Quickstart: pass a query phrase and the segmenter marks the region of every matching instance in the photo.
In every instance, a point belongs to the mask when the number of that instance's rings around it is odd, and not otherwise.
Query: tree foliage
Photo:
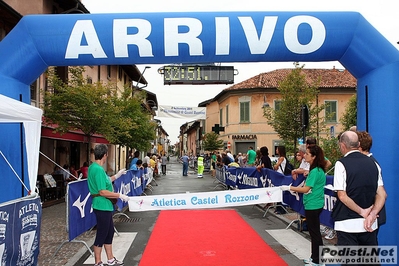
[[[223,140],[219,139],[219,135],[214,132],[208,132],[210,133],[206,133],[203,138],[203,149],[206,151],[212,151],[221,149],[224,147],[224,143]]]
[[[279,83],[278,89],[281,94],[281,102],[280,107],[276,110],[270,107],[264,108],[264,117],[267,118],[267,123],[272,126],[284,143],[289,151],[293,151],[298,139],[303,137],[303,132],[301,118],[302,105],[307,105],[309,112],[309,125],[306,131],[306,136],[315,135],[324,127],[324,123],[318,115],[320,111],[324,109],[324,105],[317,105],[316,102],[320,80],[314,81],[311,85],[306,81],[306,77],[302,70],[304,66],[300,66],[295,63],[295,68],[288,74],[286,78]]]
[[[115,143],[125,146],[134,148],[142,151],[150,149],[151,141],[155,140],[155,131],[158,124],[154,121],[149,121],[149,114],[143,110],[143,102],[145,99],[145,94],[133,94],[132,89],[130,88],[125,88],[120,98],[116,99],[115,106],[118,106],[121,111],[118,115],[124,121],[118,122],[118,119],[112,119],[118,124],[112,125],[116,130],[114,135],[115,139]]]
[[[345,111],[340,120],[343,126],[343,130],[345,131],[351,129],[349,128],[357,124],[357,98],[355,93],[349,100],[345,107]]]
[[[84,67],[69,67],[69,73],[68,82],[64,83],[57,75],[54,69],[49,69],[48,74],[48,80],[52,90],[44,92],[44,115],[46,118],[45,123],[56,125],[55,132],[65,133],[71,130],[81,130],[87,138],[89,143],[88,148],[90,150],[91,138],[94,134],[101,134],[111,143],[129,147],[148,148],[151,140],[155,139],[155,124],[148,121],[149,115],[143,111],[141,104],[143,100],[143,96],[133,96],[130,88],[124,88],[124,91],[118,92],[117,87],[113,84],[104,84],[100,82],[93,84],[88,83],[84,77]],[[89,157],[89,150],[86,155]]]

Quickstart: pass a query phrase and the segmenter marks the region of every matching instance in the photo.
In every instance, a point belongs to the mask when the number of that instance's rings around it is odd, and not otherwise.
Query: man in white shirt
[[[335,165],[334,178],[334,188],[337,192],[338,198],[333,210],[332,216],[335,221],[334,228],[337,232],[338,240],[337,245],[377,245],[377,236],[376,231],[378,214],[385,203],[386,195],[383,184],[380,170],[372,159],[359,152],[359,145],[358,136],[355,132],[347,131],[341,135],[339,142],[340,149],[344,157],[337,161]]]
[[[306,146],[307,145],[304,144],[300,145],[298,151],[300,157],[301,155],[302,159],[299,168],[295,169],[291,172],[292,176],[292,177],[295,181],[296,179],[299,174],[304,174],[302,175],[307,176],[309,172],[310,166],[310,164],[309,163],[305,161],[304,155],[306,152]]]
[[[230,160],[230,162],[234,162],[235,161],[234,157],[229,150],[226,150],[226,153]]]

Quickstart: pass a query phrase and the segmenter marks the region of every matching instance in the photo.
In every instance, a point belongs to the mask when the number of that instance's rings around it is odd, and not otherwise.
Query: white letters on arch
[[[325,40],[326,34],[326,30],[323,23],[318,19],[314,17],[310,16],[296,16],[287,20],[284,29],[284,39],[287,49],[294,53],[299,54],[306,54],[311,53],[319,49],[323,44]],[[312,38],[308,44],[301,44],[298,39],[298,27],[304,23],[308,24],[312,30]]]
[[[165,18],[163,30],[164,40],[164,57],[176,56],[180,56],[179,44],[187,45],[189,56],[204,56],[203,47],[209,45],[209,34],[206,40],[200,38],[202,31],[210,29],[203,29],[203,23],[197,18]],[[115,58],[129,58],[129,45],[136,45],[138,49],[138,57],[154,57],[153,45],[148,38],[153,34],[151,22],[145,19],[115,19],[113,22],[113,51]],[[284,42],[288,50],[297,54],[306,54],[311,53],[319,49],[324,43],[326,36],[326,30],[324,24],[318,18],[304,15],[289,18],[284,27]],[[65,59],[78,59],[79,55],[90,54],[95,58],[108,58],[104,50],[92,20],[77,20],[73,28],[66,48]],[[237,17],[241,25],[246,40],[241,40],[247,42],[250,54],[265,54],[272,40],[275,30],[278,18],[277,16],[265,16],[259,35],[256,26],[251,17]],[[232,34],[230,27],[230,21],[234,18],[224,17],[215,17],[215,29],[210,34],[214,34],[215,55],[230,55],[230,44],[237,39]],[[301,24],[308,24],[311,29],[311,40],[306,44],[299,43],[298,33],[298,29]],[[128,27],[137,28],[136,34],[128,34]],[[186,32],[179,32],[180,27],[186,27]],[[86,40],[86,44],[81,44],[84,37]]]
[[[97,33],[93,24],[92,20],[77,20],[72,30],[67,46],[65,55],[65,59],[78,59],[80,54],[92,54],[94,58],[107,58],[107,57],[98,38]],[[81,43],[84,36],[86,39],[87,45],[82,45]]]

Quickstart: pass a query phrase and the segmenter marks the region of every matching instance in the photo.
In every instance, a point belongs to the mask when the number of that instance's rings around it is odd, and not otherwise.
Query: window
[[[118,79],[121,80],[122,80],[122,77],[123,71],[121,66],[118,66]]]
[[[250,105],[251,97],[247,96],[246,96],[239,98],[240,117],[240,123],[250,123]]]
[[[336,123],[337,121],[337,101],[325,101],[325,121],[328,123]]]
[[[221,126],[223,126],[223,109],[220,109],[219,115],[220,113],[219,121],[220,119],[219,124]]]
[[[30,91],[31,101],[34,102],[37,100],[37,91],[38,93],[37,86],[38,88],[37,83],[38,82],[36,79],[30,86]]]
[[[229,105],[226,105],[226,125],[230,124],[229,123]]]
[[[250,121],[250,116],[249,112],[250,102],[240,102],[240,123],[249,123]]]
[[[107,77],[110,81],[111,77],[111,66],[107,65]]]
[[[280,100],[275,100],[274,103],[274,109],[277,111],[281,109],[281,105],[282,101]]]

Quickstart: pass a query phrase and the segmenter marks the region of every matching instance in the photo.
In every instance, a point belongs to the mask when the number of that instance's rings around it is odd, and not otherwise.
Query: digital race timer
[[[193,65],[189,66],[185,65],[169,65],[163,67],[164,85],[187,84],[234,84],[234,66],[217,66]]]

